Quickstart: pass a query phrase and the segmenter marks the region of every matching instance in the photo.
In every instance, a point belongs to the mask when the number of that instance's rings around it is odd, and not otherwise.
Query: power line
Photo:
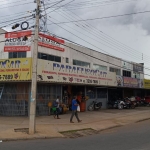
[[[58,26],[65,30],[66,31],[70,33],[78,38],[91,45],[97,48],[102,51],[106,52],[106,51],[100,48],[89,42],[78,36],[64,28],[59,25],[56,26]],[[110,55],[109,53],[110,57],[115,58],[117,58],[115,56],[111,56],[111,53]],[[150,68],[144,68],[149,70]],[[52,21],[48,19],[49,21],[54,22]],[[104,54],[107,55],[108,55],[108,54]]]
[[[54,6],[66,0],[62,0],[55,3],[55,4],[51,6],[46,8],[45,10],[46,10],[53,7]]]
[[[117,47],[118,48],[118,47],[125,50],[128,50],[130,54],[131,53],[131,50],[132,48],[127,48],[127,47],[125,47],[124,45],[122,46],[122,44],[119,43],[119,42],[117,42],[116,41],[115,42],[112,39],[111,40],[105,37],[99,37],[99,35],[97,31],[99,31],[99,30],[96,30],[95,27],[94,28],[92,27],[92,28],[89,27],[88,25],[89,29],[87,28],[87,25],[85,23],[83,27],[82,23],[81,23],[81,27],[80,27],[80,25],[79,25],[80,23],[78,25],[75,24],[78,28],[82,28],[82,30],[84,30],[89,33],[89,32],[92,33],[92,35],[94,35],[95,37],[99,38],[101,41],[99,42],[104,41],[105,43],[108,43],[109,45],[112,45],[113,47]],[[58,11],[57,14],[58,14],[62,16],[65,18],[67,17],[67,20],[68,20],[68,18],[71,18],[72,21],[72,18],[76,18],[72,15],[70,13],[66,13],[65,15],[64,12],[61,12],[59,13]],[[140,54],[141,56],[140,56],[137,54],[137,51],[136,51],[136,54],[134,54],[134,56],[137,55],[142,58],[142,53],[140,52]],[[78,18],[81,18],[82,19],[82,18],[78,16]],[[121,50],[121,53],[124,52]],[[125,51],[125,54],[128,53]],[[65,16],[62,15],[64,14]],[[71,17],[69,15],[71,15]],[[67,17],[68,15],[69,17]],[[101,34],[100,36],[102,36]],[[87,31],[86,28],[87,28]],[[75,14],[77,16],[77,15]],[[57,20],[55,19],[55,20]],[[91,30],[91,29],[93,29]],[[95,30],[93,31],[93,30]],[[118,49],[118,50],[120,50]],[[87,23],[88,24],[88,23]],[[71,27],[70,28],[71,28]],[[94,32],[95,31],[95,32]],[[101,32],[101,31],[100,31]],[[119,44],[118,43],[119,43]],[[149,59],[149,58],[148,59]]]
[[[123,69],[125,68],[118,65],[114,64],[104,60],[90,55],[84,52],[82,52],[76,49],[61,43],[59,43],[59,44],[74,50],[75,51],[76,51],[83,54],[89,56],[87,57],[91,57],[98,60],[99,60],[108,64],[110,64],[119,68],[123,68]],[[144,75],[150,76],[150,74],[141,73]],[[131,69],[126,69],[126,70],[130,71],[134,71]],[[105,54],[104,53],[104,55],[105,55]],[[129,62],[128,61],[128,63],[129,63]]]
[[[106,43],[107,43],[112,46],[108,46],[100,41],[96,40],[98,39],[94,39],[90,36],[88,35],[90,34],[87,35],[83,33],[82,33],[79,31],[67,25],[66,26],[76,31],[81,34],[86,35],[84,36],[88,37],[93,40],[106,46],[110,48],[120,52],[118,48],[117,46],[106,41]],[[121,51],[121,53],[125,54],[126,56],[127,54],[127,52],[125,52]],[[137,58],[138,57],[133,55],[132,57],[135,57],[137,60]],[[88,33],[91,33],[92,36],[92,33],[91,32],[92,31],[88,31]],[[129,56],[130,58],[131,56],[131,55],[130,53]],[[82,30],[85,30],[86,31],[83,27]],[[98,36],[95,37],[100,38]],[[107,51],[104,52],[109,53]],[[94,34],[93,34],[94,36],[96,35]],[[112,47],[113,45],[113,49]],[[53,19],[54,19],[54,18],[53,17]],[[114,49],[114,47],[115,47],[115,48]],[[103,51],[104,51],[104,50],[103,49]]]
[[[31,14],[30,16],[26,16],[14,19],[3,22],[0,22],[0,24],[3,24],[4,23],[13,21],[26,18],[29,17],[33,16]]]
[[[62,24],[76,22],[86,21],[93,20],[106,19],[111,18],[120,17],[132,15],[141,14],[146,13],[150,13],[150,11],[144,11],[142,12],[138,12],[125,14],[119,15],[109,16],[98,18],[85,19],[81,20],[71,21],[68,22],[64,22],[52,23],[48,25],[55,24]]]
[[[136,0],[116,0],[114,1],[97,1],[99,2],[95,1],[96,2],[92,1],[88,1],[76,3],[73,4],[68,6],[67,8],[71,8],[69,9],[76,7],[74,8],[81,7],[82,8],[87,6],[90,5],[88,6],[92,5],[96,5],[95,6],[99,4],[102,4],[102,6],[113,4],[124,3],[122,2],[126,3],[124,2],[138,1]]]
[[[23,18],[18,20],[17,19],[17,23],[16,21],[6,25],[1,26],[0,28],[3,28],[13,24],[18,23],[18,21],[20,21],[25,19]],[[34,18],[32,17],[26,20],[27,21]],[[23,22],[24,21],[22,21],[22,22]]]
[[[63,7],[76,0],[73,0],[69,2],[63,5],[62,5],[55,9],[50,12],[46,13],[48,14],[53,12],[61,8],[62,7]]]
[[[12,4],[20,2],[22,2],[22,0],[18,0],[20,1],[14,1],[11,3],[1,4],[1,6]],[[1,0],[0,2],[2,2]],[[6,0],[5,1],[6,3]],[[30,1],[31,1],[32,0],[30,0]]]
[[[81,9],[89,9],[95,7],[101,7],[109,5],[118,4],[129,2],[134,1],[136,0],[127,0],[129,1],[117,2],[111,2],[107,4],[98,4],[100,5],[96,4],[95,6],[87,7],[74,7],[76,8],[70,7],[66,7],[70,10],[74,10]],[[66,11],[64,8],[63,11]]]
[[[27,2],[29,3],[25,3],[14,5],[9,6],[5,7],[0,7],[0,9],[3,9],[13,7],[23,5],[32,4],[30,3],[35,4],[32,2]]]
[[[88,27],[93,30],[94,30],[96,34],[102,36],[102,39],[110,40],[111,42],[115,42],[117,45],[122,46],[124,47],[122,48],[129,49],[131,50],[129,51],[134,50],[137,54],[137,52],[141,54],[142,54],[143,57],[143,53],[140,52],[132,48],[117,40],[107,34],[102,31],[98,29],[94,26],[87,22],[85,22],[85,28]],[[84,19],[82,18],[70,10],[68,11],[74,14],[74,15],[81,19]],[[149,58],[146,59],[150,59],[150,58],[150,56],[144,55],[147,57],[149,57]],[[70,13],[67,14],[72,15]],[[73,16],[72,16],[73,18],[75,17]],[[63,13],[62,11],[61,13]]]

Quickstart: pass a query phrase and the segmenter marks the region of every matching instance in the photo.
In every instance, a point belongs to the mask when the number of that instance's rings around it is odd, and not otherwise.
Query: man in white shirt
[[[60,111],[59,106],[60,105],[59,96],[57,96],[57,98],[55,102],[56,112],[54,116],[55,119],[57,115],[57,119],[60,119],[59,116]]]

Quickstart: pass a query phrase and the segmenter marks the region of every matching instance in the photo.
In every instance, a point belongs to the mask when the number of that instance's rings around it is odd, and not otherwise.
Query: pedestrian
[[[79,122],[83,121],[79,119],[78,116],[77,107],[80,105],[77,103],[77,99],[76,101],[77,97],[75,95],[72,101],[72,114],[70,119],[70,123],[75,123],[72,121],[74,116],[75,115],[78,122]]]
[[[57,115],[57,119],[61,119],[59,117],[60,109],[59,108],[60,102],[59,98],[60,98],[58,95],[56,101],[55,99],[54,107],[56,107],[56,110],[54,116],[55,120]]]

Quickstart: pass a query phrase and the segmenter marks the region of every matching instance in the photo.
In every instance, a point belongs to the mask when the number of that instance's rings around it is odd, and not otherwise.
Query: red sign
[[[127,87],[139,87],[139,83],[137,79],[128,77],[125,77],[123,78],[124,82],[124,86]]]
[[[5,34],[5,41],[4,52],[17,52],[26,51],[30,51],[31,49],[31,37],[32,31],[23,31],[21,32],[10,32]],[[28,39],[24,40],[24,36],[28,37],[26,38]]]
[[[64,52],[65,50],[63,46],[65,42],[64,40],[56,38],[57,37],[51,37],[53,36],[42,34],[44,33],[39,33],[39,40],[38,45],[41,46],[52,49]]]

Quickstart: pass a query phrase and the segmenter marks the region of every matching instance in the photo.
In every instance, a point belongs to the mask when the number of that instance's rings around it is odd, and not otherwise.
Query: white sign
[[[62,64],[60,63],[43,60],[38,59],[38,68],[37,72],[38,72],[37,78],[38,76],[38,81],[46,81],[53,82],[70,83],[87,84],[102,85],[106,85],[115,86],[117,85],[116,80],[116,74],[112,72],[103,71],[97,70],[95,70],[88,68],[77,66],[70,65],[66,64]]]

